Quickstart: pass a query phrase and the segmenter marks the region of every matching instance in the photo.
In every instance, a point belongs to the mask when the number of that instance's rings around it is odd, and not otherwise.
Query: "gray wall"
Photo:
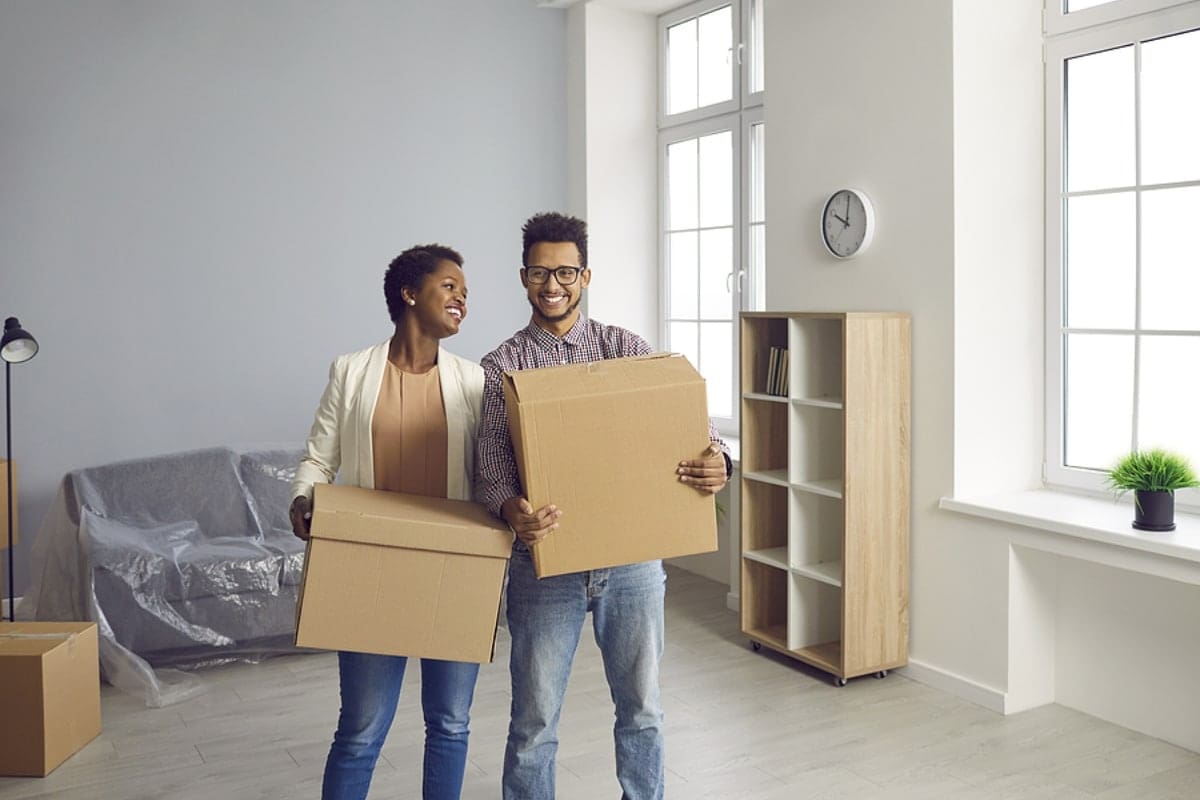
[[[42,346],[35,360],[13,368],[14,458],[21,472],[17,593],[26,587],[30,545],[65,471],[115,460],[219,444],[300,441],[306,434],[333,355],[385,339],[391,330],[381,292],[382,274],[393,255],[412,244],[438,239],[463,251],[471,294],[468,320],[449,348],[476,359],[529,318],[519,283],[520,224],[531,212],[564,206],[566,199],[565,14],[523,0],[289,1],[40,0],[0,3],[0,316],[17,315]]]

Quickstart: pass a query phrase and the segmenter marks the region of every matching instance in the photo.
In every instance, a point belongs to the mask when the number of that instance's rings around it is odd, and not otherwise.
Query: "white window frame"
[[[1200,0],[1183,3],[1166,0],[1118,0],[1112,3],[1067,15],[1059,13],[1060,22],[1071,24],[1057,33],[1047,23],[1045,49],[1045,143],[1046,165],[1045,225],[1046,303],[1045,370],[1045,452],[1044,481],[1048,486],[1099,492],[1106,491],[1103,471],[1065,466],[1065,392],[1064,333],[1072,329],[1064,326],[1065,302],[1064,180],[1065,124],[1064,65],[1068,59],[1200,28]],[[1200,511],[1200,489],[1176,492],[1176,506],[1187,511]],[[1133,336],[1150,331],[1140,326],[1140,311]],[[1140,138],[1140,112],[1135,117],[1135,137]],[[1134,191],[1141,192],[1139,163]],[[1136,416],[1138,390],[1135,383],[1134,412]],[[1137,349],[1135,345],[1135,382],[1137,365]],[[1197,180],[1178,185],[1196,185]],[[1047,21],[1053,16],[1048,10]]]
[[[1191,2],[1191,0],[1116,0],[1089,8],[1068,13],[1063,10],[1068,0],[1048,0],[1044,16],[1044,29],[1047,36],[1054,36],[1100,25],[1128,20],[1133,17],[1152,13]]]
[[[659,258],[660,341],[669,342],[670,298],[668,236],[670,232],[667,149],[673,143],[726,130],[731,131],[734,150],[732,184],[734,190],[732,251],[736,260],[731,278],[732,380],[733,392],[731,417],[712,417],[719,431],[726,435],[737,435],[739,422],[738,378],[740,345],[738,312],[751,309],[754,297],[765,297],[765,275],[756,275],[749,269],[751,239],[749,235],[750,169],[749,131],[751,126],[764,121],[765,90],[751,91],[750,53],[746,38],[751,29],[752,4],[761,10],[764,0],[697,0],[658,17],[659,101],[658,105],[659,203]],[[734,58],[731,73],[731,100],[675,114],[667,114],[669,96],[667,31],[673,26],[723,6],[732,6],[732,43]]]

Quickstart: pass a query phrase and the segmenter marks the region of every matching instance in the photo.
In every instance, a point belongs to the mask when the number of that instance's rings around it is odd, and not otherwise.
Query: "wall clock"
[[[825,203],[821,216],[821,228],[822,240],[827,250],[836,257],[845,259],[855,256],[868,248],[873,238],[875,227],[875,213],[869,198],[860,190],[845,187],[834,192]]]

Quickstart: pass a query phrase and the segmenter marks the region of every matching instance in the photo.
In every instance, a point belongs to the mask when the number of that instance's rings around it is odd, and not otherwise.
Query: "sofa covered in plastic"
[[[186,699],[204,688],[194,669],[237,660],[257,660],[272,654],[292,652],[296,605],[303,568],[304,543],[292,534],[287,515],[290,485],[300,454],[299,446],[261,449],[218,447],[133,460],[76,470],[64,476],[53,505],[33,545],[31,586],[17,612],[22,618],[44,620],[90,620],[99,623],[101,675],[114,686],[143,695],[148,705],[160,706]]]

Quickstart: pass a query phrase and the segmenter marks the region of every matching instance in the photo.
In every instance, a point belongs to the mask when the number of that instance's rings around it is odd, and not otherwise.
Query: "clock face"
[[[853,189],[843,189],[835,192],[829,199],[823,209],[821,221],[823,242],[830,253],[839,258],[848,258],[861,252],[870,244],[874,230],[874,211],[868,198],[863,193]]]

